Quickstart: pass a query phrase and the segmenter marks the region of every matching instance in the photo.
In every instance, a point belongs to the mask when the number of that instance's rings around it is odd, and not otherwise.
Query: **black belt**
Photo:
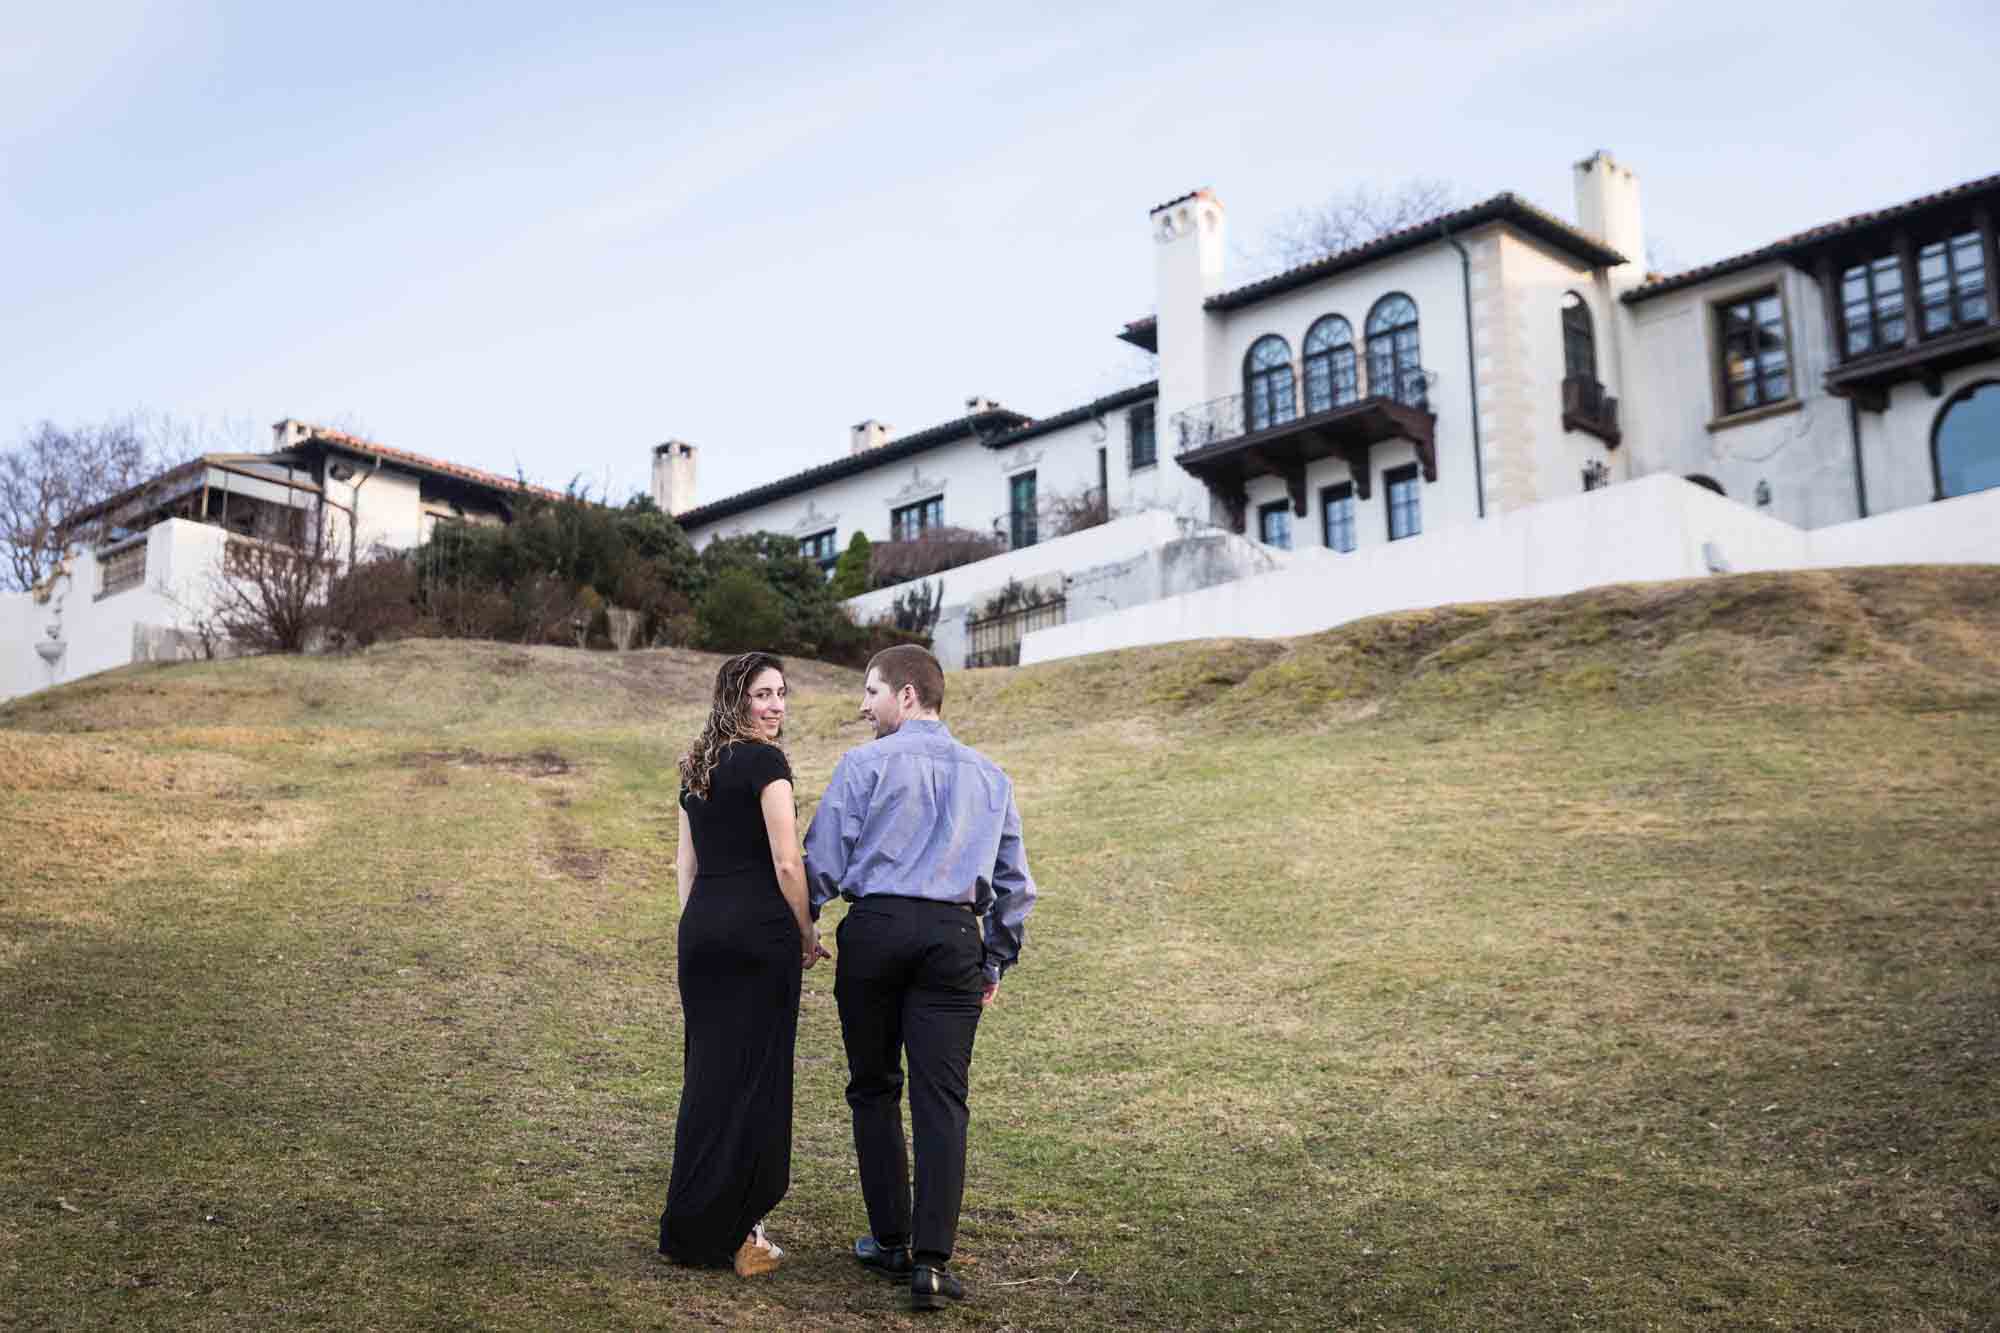
[[[907,902],[922,903],[937,907],[960,911],[979,916],[975,904],[950,902],[920,895],[888,892],[878,892],[861,895],[843,891],[842,898],[850,904],[866,900],[886,899]]]

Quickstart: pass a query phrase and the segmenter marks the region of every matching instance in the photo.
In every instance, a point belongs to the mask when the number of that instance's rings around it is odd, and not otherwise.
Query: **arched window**
[[[1339,315],[1328,315],[1315,322],[1308,331],[1303,346],[1306,412],[1310,415],[1355,402],[1358,398],[1357,367],[1351,325]]]
[[[1417,306],[1403,293],[1391,293],[1377,302],[1366,321],[1369,393],[1418,407],[1426,407],[1425,380],[1421,365]]]
[[[1588,307],[1580,295],[1573,291],[1565,293],[1562,304],[1561,320],[1566,377],[1595,380],[1597,376],[1592,318]]]
[[[1984,381],[1960,389],[1945,405],[1937,417],[1932,438],[1937,498],[1944,499],[2000,486],[2000,382]]]
[[[1245,358],[1245,418],[1247,431],[1254,432],[1292,420],[1296,415],[1296,396],[1289,346],[1285,339],[1277,335],[1266,335],[1254,341]]]

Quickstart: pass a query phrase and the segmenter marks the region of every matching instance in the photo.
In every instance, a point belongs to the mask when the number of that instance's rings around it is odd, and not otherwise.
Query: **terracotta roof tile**
[[[1989,191],[2000,191],[2000,174],[1983,177],[1880,209],[1858,213],[1790,235],[1759,248],[1670,275],[1650,277],[1646,283],[1627,292],[1622,299],[1633,304],[1716,277],[1750,268],[1774,259],[1790,259],[1796,254],[1830,240],[1924,210],[1958,201]]]
[[[524,492],[546,499],[559,500],[566,498],[563,493],[544,487],[525,483],[521,480],[379,444],[348,433],[309,425],[307,441],[317,440],[357,452],[368,454],[502,490]]]

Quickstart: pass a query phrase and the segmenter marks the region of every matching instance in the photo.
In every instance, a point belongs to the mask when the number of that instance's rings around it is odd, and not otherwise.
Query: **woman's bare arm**
[[[769,837],[774,868],[781,892],[794,915],[800,934],[803,965],[810,969],[818,954],[816,929],[809,912],[805,875],[796,826],[796,811],[793,783],[781,779],[767,784],[761,793],[760,804]]]
[[[676,870],[679,904],[682,910],[686,909],[698,870],[698,865],[687,812],[683,807],[678,813],[678,842],[676,856]]]

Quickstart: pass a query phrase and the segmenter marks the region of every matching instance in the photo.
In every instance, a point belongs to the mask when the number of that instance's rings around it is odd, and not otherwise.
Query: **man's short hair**
[[[879,673],[892,694],[898,694],[906,684],[915,689],[920,708],[929,711],[941,710],[944,697],[944,679],[942,669],[936,657],[923,647],[912,644],[901,644],[884,649],[873,656],[868,663],[868,671]]]

